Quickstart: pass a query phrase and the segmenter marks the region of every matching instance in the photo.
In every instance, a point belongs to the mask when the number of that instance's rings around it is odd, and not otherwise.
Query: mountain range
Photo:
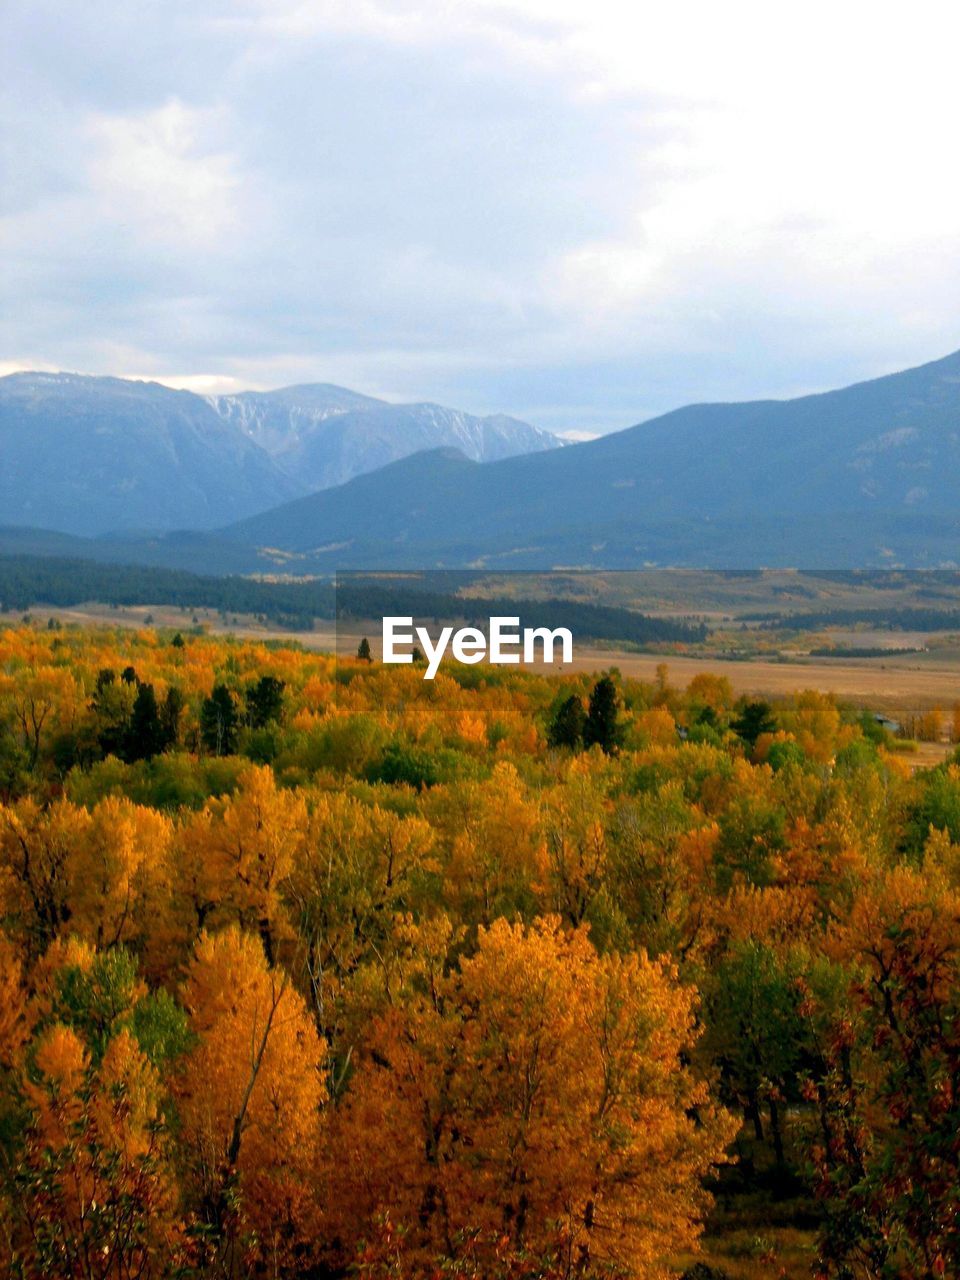
[[[927,365],[839,390],[785,401],[691,405],[621,432],[561,450],[479,466],[449,451],[417,455],[342,486],[244,520],[223,532],[244,545],[276,548],[338,566],[482,565],[488,567],[700,565],[709,567],[927,565],[960,563],[960,352]]]
[[[47,528],[85,536],[120,532],[213,528],[366,472],[420,450],[451,445],[478,462],[560,446],[558,438],[518,420],[500,416],[481,418],[433,404],[395,405],[342,388],[321,384],[209,398],[150,382],[62,373],[16,373],[0,379],[0,519],[4,524]]]
[[[525,568],[570,567],[637,568],[653,565],[747,568],[797,565],[812,568],[957,565],[960,561],[960,352],[930,364],[835,391],[788,400],[692,405],[594,441],[488,462],[475,462],[457,447],[421,451],[338,485],[246,516],[205,534],[83,544],[100,558],[130,558],[222,572],[324,573],[340,568],[448,567]],[[251,445],[273,429],[263,416],[245,433]],[[26,538],[23,532],[0,538],[0,550]]]

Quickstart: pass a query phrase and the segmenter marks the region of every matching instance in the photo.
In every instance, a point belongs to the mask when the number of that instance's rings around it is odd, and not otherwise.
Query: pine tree
[[[773,718],[771,705],[763,701],[752,701],[742,705],[739,716],[731,722],[731,728],[751,748],[755,746],[757,740],[762,734],[775,732],[776,724]]]
[[[597,745],[607,754],[615,754],[619,748],[622,737],[622,728],[618,720],[619,697],[615,683],[609,676],[603,676],[598,680],[590,694],[589,705],[583,732],[583,740],[586,747]]]
[[[164,735],[153,684],[139,683],[126,736],[125,753],[128,762],[151,758],[161,752],[164,746]]]
[[[263,675],[247,689],[246,698],[247,717],[251,727],[255,729],[264,728],[267,724],[279,720],[282,714],[285,683],[272,675]]]
[[[361,661],[372,662],[372,657],[371,648],[367,637],[363,637],[358,645],[357,656]]]
[[[168,689],[164,699],[160,714],[163,738],[163,749],[167,750],[178,745],[180,734],[180,721],[184,705],[184,698],[179,688],[171,685]]]
[[[214,686],[211,696],[202,703],[200,718],[200,730],[203,746],[214,755],[219,756],[236,754],[238,718],[233,696],[225,684],[219,683]]]
[[[586,716],[581,699],[576,695],[571,695],[560,704],[548,728],[548,742],[551,747],[564,748],[578,750],[583,744]]]

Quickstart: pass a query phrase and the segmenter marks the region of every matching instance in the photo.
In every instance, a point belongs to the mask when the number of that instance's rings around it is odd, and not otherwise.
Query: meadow
[[[414,669],[358,659],[345,632],[337,655],[279,639],[206,634],[195,628],[69,625],[63,618],[0,630],[0,1265],[12,1277],[380,1277],[573,1278],[931,1277],[958,1273],[960,778],[949,715],[938,726],[937,754],[917,760],[876,720],[869,687],[854,697],[806,686],[809,667],[780,664],[787,685],[752,684],[741,663],[621,654],[614,666],[602,649],[564,672],[448,665],[429,683]]]

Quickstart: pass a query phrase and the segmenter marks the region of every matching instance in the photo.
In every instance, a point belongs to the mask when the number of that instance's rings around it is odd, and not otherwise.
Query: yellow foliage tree
[[[182,993],[196,1041],[176,1084],[184,1144],[192,1173],[197,1212],[208,1227],[217,1265],[238,1252],[254,1265],[300,1257],[315,1246],[320,1202],[316,1187],[323,1104],[326,1100],[325,1051],[304,1002],[283,972],[268,965],[259,939],[232,926],[220,933],[201,936]]]
[[[693,993],[677,983],[675,972],[640,956],[597,955],[584,929],[565,931],[557,917],[538,920],[527,928],[500,920],[479,933],[477,952],[431,984],[428,994],[386,1012],[373,1024],[354,1083],[333,1128],[331,1205],[352,1220],[372,1224],[384,1213],[408,1230],[411,1253],[424,1260],[456,1253],[468,1241],[507,1239],[514,1254],[554,1255],[564,1274],[603,1272],[652,1279],[672,1275],[667,1256],[696,1242],[706,1202],[701,1180],[733,1133],[729,1121],[713,1110],[684,1060],[695,1035]]]

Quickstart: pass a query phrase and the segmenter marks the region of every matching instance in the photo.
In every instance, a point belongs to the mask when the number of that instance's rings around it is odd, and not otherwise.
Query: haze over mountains
[[[478,462],[561,445],[558,439],[525,423],[501,416],[481,418],[433,404],[395,405],[342,388],[322,384],[207,398],[154,383],[71,374],[19,373],[0,379],[0,523],[89,535],[133,530],[210,529],[350,478],[422,449],[453,445]]]
[[[101,542],[97,556],[136,558],[215,571],[329,572],[337,568],[463,566],[510,568],[565,566],[636,568],[650,564],[731,567],[794,565],[809,567],[931,566],[960,564],[960,352],[928,365],[833,392],[786,401],[693,405],[596,441],[480,464],[451,447],[417,453],[340,485],[245,517],[193,541],[187,534],[137,545]],[[273,429],[264,414],[253,429],[262,435]]]

